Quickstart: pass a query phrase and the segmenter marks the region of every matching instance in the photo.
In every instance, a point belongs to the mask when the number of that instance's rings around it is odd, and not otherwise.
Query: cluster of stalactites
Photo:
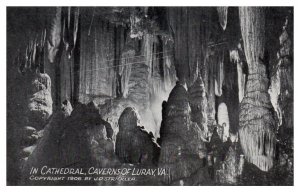
[[[273,160],[275,152],[275,134],[271,131],[254,131],[250,132],[245,129],[241,129],[239,133],[240,133],[241,140],[241,145],[246,156],[245,156],[247,161],[252,163],[254,164],[263,171],[267,171],[271,168],[273,167]]]
[[[19,72],[23,74],[28,71],[33,72],[42,72],[45,70],[43,69],[44,63],[44,47],[46,39],[46,30],[42,30],[39,34],[37,34],[35,38],[31,39],[26,46],[25,52],[20,50],[19,50],[14,62],[19,66]]]
[[[265,17],[264,8],[260,7],[240,7],[239,10],[240,22],[241,30],[244,46],[245,54],[247,61],[249,69],[249,73],[257,73],[258,71],[258,66],[260,62],[264,59],[265,34]]]
[[[51,63],[53,63],[57,54],[58,53],[61,41],[62,41],[69,58],[70,58],[73,52],[76,43],[77,37],[79,18],[79,8],[69,7],[57,7],[51,18],[50,24],[48,28],[49,33],[48,38],[48,58]]]

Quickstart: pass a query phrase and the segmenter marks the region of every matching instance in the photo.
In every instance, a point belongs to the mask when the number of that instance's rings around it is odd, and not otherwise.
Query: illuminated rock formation
[[[249,73],[246,86],[246,92],[240,106],[239,123],[239,133],[241,145],[247,161],[248,161],[254,164],[260,169],[267,172],[273,165],[275,150],[275,133],[276,123],[274,117],[274,112],[268,92],[269,80],[266,73],[266,64],[264,60],[265,32],[265,15],[264,8],[250,7],[241,7],[239,9],[242,35],[244,44],[244,48],[249,70]]]
[[[203,182],[203,178],[191,183],[188,180],[192,181],[194,177],[199,177],[203,174],[201,158],[205,157],[206,151],[203,141],[201,139],[201,129],[190,120],[190,112],[191,112],[189,104],[187,90],[180,84],[178,82],[171,92],[167,103],[164,110],[163,119],[161,130],[161,150],[159,160],[159,167],[167,168],[170,172],[163,180],[165,184],[174,184],[182,180],[182,183],[186,185],[196,185]]]

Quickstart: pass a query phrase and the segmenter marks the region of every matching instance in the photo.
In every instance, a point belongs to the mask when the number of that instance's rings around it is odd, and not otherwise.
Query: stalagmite
[[[122,163],[129,163],[133,164],[136,163],[149,164],[154,163],[155,150],[158,150],[157,146],[153,143],[152,138],[153,140],[153,134],[147,133],[144,128],[138,126],[139,117],[136,112],[133,108],[127,107],[123,112],[120,117],[119,122],[119,131],[117,135],[116,142],[116,154]]]
[[[225,159],[223,163],[222,162],[223,167],[222,167],[218,170],[217,171],[217,181],[221,183],[222,184],[227,184],[236,185],[238,181],[238,177],[242,174],[244,163],[243,155],[239,155],[234,146],[230,146]]]
[[[163,182],[167,184],[175,183],[181,179],[183,180],[185,184],[190,183],[187,185],[196,185],[202,183],[204,178],[195,181],[191,178],[201,175],[201,170],[202,166],[201,159],[206,155],[206,150],[203,142],[201,138],[201,130],[196,124],[191,122],[190,117],[190,109],[187,92],[183,85],[178,83],[173,89],[170,94],[168,101],[164,107],[163,112],[163,118],[161,134],[161,150],[159,160],[159,167],[166,168],[171,171],[168,175],[164,177]]]
[[[205,136],[208,132],[207,121],[207,113],[206,115],[207,107],[207,101],[204,84],[200,75],[201,74],[197,74],[199,75],[195,82],[194,83],[189,89],[189,99],[191,107],[191,111],[192,121],[196,122],[201,129],[205,134]]]
[[[266,68],[264,58],[265,34],[265,15],[264,8],[252,7],[241,7],[239,10],[242,35],[244,44],[244,48],[249,70],[245,96],[242,101],[240,106],[239,123],[239,133],[241,145],[247,161],[248,161],[254,164],[260,169],[267,172],[273,165],[275,150],[275,130],[276,124],[273,115],[273,110],[268,92],[268,84],[269,80],[266,74]]]
[[[63,112],[65,116],[66,117],[70,116],[72,111],[73,111],[73,108],[69,100],[65,100],[62,104],[61,109]]]
[[[50,77],[46,74],[39,73],[37,74],[33,73],[33,77],[32,78],[32,74],[28,74],[29,78],[27,84],[27,90],[28,110],[26,115],[28,119],[28,125],[30,125],[34,127],[39,130],[42,129],[45,124],[47,120],[52,114],[52,103],[53,103],[51,95],[51,81]]]
[[[82,104],[78,104],[72,112],[70,116],[65,116],[65,110],[58,111],[54,114],[45,128],[43,137],[38,142],[35,149],[28,159],[23,169],[24,175],[24,184],[38,183],[40,184],[53,185],[58,184],[51,181],[30,181],[28,176],[32,167],[41,168],[44,166],[59,168],[83,168],[86,172],[89,167],[112,167],[119,166],[120,163],[114,153],[114,146],[112,140],[108,138],[108,134],[106,126],[100,116],[97,108],[93,102],[86,105]],[[60,181],[64,184],[70,184],[74,181]],[[71,174],[65,174],[65,176],[69,176]]]

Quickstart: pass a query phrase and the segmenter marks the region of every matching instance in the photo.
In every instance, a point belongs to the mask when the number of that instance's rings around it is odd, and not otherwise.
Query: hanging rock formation
[[[227,19],[228,7],[217,7],[217,9],[219,17],[219,22],[223,30],[225,30],[227,25]]]
[[[273,118],[274,113],[268,92],[269,80],[266,73],[266,64],[264,60],[265,32],[265,21],[264,8],[250,7],[241,7],[239,10],[242,35],[244,44],[244,48],[249,70],[245,96],[242,101],[240,106],[239,123],[239,133],[241,145],[247,161],[248,161],[254,164],[260,169],[267,172],[273,166],[273,162],[275,151],[275,131],[276,125],[274,117]]]
[[[211,12],[208,7],[205,11],[200,8],[180,7],[173,7],[168,9],[169,13],[169,20],[171,29],[174,36],[174,47],[175,55],[174,55],[176,71],[178,79],[182,84],[187,83],[187,86],[191,86],[197,77],[196,74],[197,62],[199,62],[199,67],[201,75],[206,86],[207,83],[207,70],[205,66],[206,64],[207,45],[210,34],[209,30],[211,26],[210,16]]]
[[[120,88],[120,97],[117,98],[107,99],[104,104],[101,104],[101,113],[104,119],[110,122],[113,128],[115,133],[117,133],[119,128],[118,121],[121,114],[126,107],[132,107],[136,109],[140,116],[141,125],[148,131],[151,131],[156,139],[159,135],[159,128],[161,121],[161,103],[168,95],[171,90],[171,88],[175,83],[176,78],[175,75],[175,70],[170,52],[170,48],[161,41],[159,41],[160,37],[149,34],[144,34],[143,38],[139,40],[131,39],[127,40],[121,55],[120,66],[117,68]],[[138,46],[134,44],[140,40],[141,46],[139,50],[134,49],[132,48]]]
[[[57,54],[58,50],[59,52],[59,47],[61,42],[62,26],[62,11],[61,13],[62,8],[61,7],[57,7],[53,13],[53,17],[51,20],[47,33],[49,34],[48,37],[47,45],[48,53],[48,58],[51,64],[52,63],[53,63]]]

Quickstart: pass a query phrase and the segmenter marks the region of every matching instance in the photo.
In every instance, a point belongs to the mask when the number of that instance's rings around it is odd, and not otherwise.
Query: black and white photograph
[[[6,171],[6,186],[294,186],[294,6],[202,6],[200,1],[198,6],[6,6],[6,98],[6,129],[6,156]]]

